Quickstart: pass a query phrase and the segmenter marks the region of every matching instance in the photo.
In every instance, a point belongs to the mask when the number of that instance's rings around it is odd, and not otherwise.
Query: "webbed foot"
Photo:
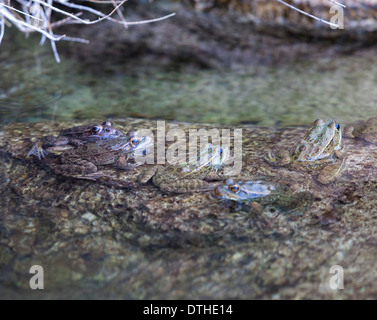
[[[28,151],[27,157],[29,157],[32,155],[36,156],[39,160],[41,160],[47,156],[48,152],[44,150],[42,146],[42,142],[40,141],[39,141],[35,143],[34,144],[29,152]]]

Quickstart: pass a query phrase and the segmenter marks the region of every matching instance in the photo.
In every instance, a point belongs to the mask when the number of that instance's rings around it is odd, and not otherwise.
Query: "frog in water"
[[[359,121],[355,123],[346,126],[345,131],[344,133],[346,137],[353,138],[358,138],[374,144],[377,144],[377,116],[364,121]]]
[[[286,150],[280,151],[275,154],[268,153],[265,159],[268,163],[274,166],[284,166],[290,164],[297,167],[304,168],[310,171],[315,170],[320,171],[317,179],[320,183],[325,184],[329,183],[334,180],[337,175],[341,172],[344,167],[343,149],[342,142],[342,135],[340,125],[333,120],[325,122],[318,118],[303,138],[291,152]]]
[[[218,147],[213,149],[210,143],[207,150],[204,148],[199,157],[192,159],[185,165],[169,165],[165,167],[159,166],[154,166],[145,170],[139,177],[139,183],[144,184],[151,180],[155,186],[159,187],[163,191],[175,193],[187,193],[213,190],[216,185],[216,181],[225,180],[218,172],[228,161],[230,154],[229,150]],[[203,156],[208,151],[208,157]]]
[[[118,168],[126,170],[140,165],[136,164],[131,165],[122,158],[126,157],[129,158],[134,153],[147,148],[153,143],[151,137],[139,137],[131,133],[130,135],[118,138],[103,140],[92,141],[77,146],[63,152],[57,156],[52,156],[46,159],[47,164],[55,173],[67,176],[85,179],[95,180],[105,175],[98,171],[97,166],[102,165],[113,164]]]
[[[238,208],[246,205],[260,213],[267,205],[273,205],[272,209],[270,213],[291,212],[302,213],[312,201],[312,195],[307,192],[300,192],[294,193],[286,186],[269,181],[265,179],[261,180],[235,182],[229,178],[225,183],[215,188],[213,195],[214,197],[221,201],[232,201],[238,203]]]
[[[118,138],[124,136],[123,132],[113,127],[113,123],[110,121],[104,121],[101,125],[97,124],[93,125],[83,125],[74,127],[67,129],[62,130],[58,136],[47,136],[43,137],[33,145],[27,156],[35,155],[39,160],[46,157],[47,153],[46,149],[56,147],[59,149],[69,145],[74,146],[82,145],[89,141],[92,141],[104,139]],[[53,149],[49,149],[52,151]]]

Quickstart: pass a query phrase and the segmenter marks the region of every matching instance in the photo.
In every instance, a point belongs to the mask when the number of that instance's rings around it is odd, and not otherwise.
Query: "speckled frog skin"
[[[212,151],[212,146],[209,144],[208,148],[209,152],[209,157],[203,161],[203,155],[190,161],[185,165],[169,165],[165,167],[159,166],[150,167],[143,171],[139,177],[139,183],[144,184],[151,180],[155,186],[158,186],[163,191],[175,193],[181,193],[200,192],[212,190],[217,185],[215,181],[220,181],[225,179],[222,175],[218,173],[227,162],[229,158],[230,154],[228,149],[222,150],[221,148]]]
[[[132,135],[130,136],[105,140],[94,141],[75,147],[63,152],[62,154],[47,161],[49,166],[55,173],[78,178],[95,180],[104,175],[100,172],[98,172],[97,166],[102,165],[115,164],[116,167],[122,169],[129,169],[139,165],[129,165],[127,161],[128,157],[133,153],[148,147],[151,143],[151,139],[148,137],[139,137]],[[123,158],[127,156],[127,160]]]
[[[118,138],[124,136],[123,132],[113,127],[113,123],[110,121],[104,121],[101,125],[97,124],[91,125],[83,125],[74,127],[67,129],[62,130],[58,136],[46,136],[41,139],[34,144],[28,154],[28,156],[34,155],[40,160],[46,156],[48,152],[45,150],[49,147],[51,152],[53,147],[59,147],[63,146],[70,145],[76,146],[84,144],[89,141],[94,141],[104,139]]]
[[[272,165],[277,166],[284,166],[290,164],[297,168],[304,168],[308,170],[320,170],[317,180],[321,183],[326,184],[332,182],[341,171],[344,165],[344,160],[339,162],[339,158],[343,158],[342,135],[340,125],[333,120],[325,122],[321,119],[317,119],[300,142],[296,146],[292,152],[285,150],[276,152],[275,154],[270,153],[266,156],[265,160]]]

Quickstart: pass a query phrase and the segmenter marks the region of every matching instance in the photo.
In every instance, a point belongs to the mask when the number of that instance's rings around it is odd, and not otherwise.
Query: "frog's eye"
[[[109,126],[113,126],[113,123],[110,121],[105,121],[101,124],[103,125],[106,126],[104,125]]]
[[[237,193],[240,189],[238,185],[234,184],[235,185],[230,185],[229,188],[230,191],[234,193]]]
[[[96,134],[100,132],[102,129],[102,127],[98,125],[96,125],[92,127],[92,132]]]
[[[335,126],[338,131],[340,129],[340,125],[337,123],[336,122]]]
[[[134,138],[131,140],[131,144],[135,146],[137,146],[139,143],[140,142],[138,138]]]

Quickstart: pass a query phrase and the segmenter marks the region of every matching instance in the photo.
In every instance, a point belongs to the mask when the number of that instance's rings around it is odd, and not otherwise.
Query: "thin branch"
[[[297,11],[298,12],[311,18],[334,27],[338,28],[338,25],[327,21],[321,18],[319,18],[306,12],[295,7],[294,6],[287,3],[281,0],[277,0],[277,1],[286,6],[287,6],[293,10]]]
[[[6,5],[2,3],[0,3],[0,5],[1,5],[8,8],[9,9],[10,9],[22,14],[23,15],[39,20],[41,20],[34,17],[33,16],[28,14],[13,7]]]
[[[343,6],[341,7],[346,8],[346,5],[345,5],[333,0],[326,0],[340,6]]]
[[[83,43],[89,43],[89,40],[72,37],[67,37],[64,35],[55,35],[53,31],[54,27],[70,24],[82,24],[89,25],[98,23],[104,20],[108,20],[115,23],[121,24],[126,28],[130,25],[135,25],[156,22],[172,17],[175,13],[158,18],[149,20],[133,22],[127,22],[121,10],[121,6],[128,0],[86,0],[86,2],[99,3],[109,3],[113,4],[114,8],[108,15],[95,9],[83,5],[69,2],[73,0],[13,0],[18,4],[19,8],[14,8],[9,2],[7,6],[0,0],[0,43],[3,38],[5,30],[5,26],[13,25],[19,29],[23,33],[27,34],[31,32],[37,32],[42,35],[40,43],[43,45],[46,39],[50,40],[53,53],[57,62],[61,62],[56,47],[56,42],[62,40]],[[93,14],[98,18],[94,20],[84,19],[79,17],[85,12]],[[68,12],[53,5],[57,3],[66,7],[74,9],[80,12]],[[52,21],[54,15],[53,12],[61,14],[65,16],[58,21]],[[116,19],[111,16],[117,12],[121,20]]]
[[[171,13],[171,14],[158,18],[147,20],[132,22],[127,22],[128,25],[135,25],[151,23],[161,21],[167,19],[176,15],[176,13]]]
[[[2,15],[10,21],[14,23],[14,25],[18,27],[21,31],[26,32],[30,31],[30,29],[37,31],[42,34],[44,35],[51,40],[56,41],[58,41],[62,39],[65,35],[58,36],[53,38],[50,34],[43,30],[32,25],[33,24],[28,24],[24,22],[21,20],[15,18],[8,10],[4,9],[0,9],[0,14]]]

